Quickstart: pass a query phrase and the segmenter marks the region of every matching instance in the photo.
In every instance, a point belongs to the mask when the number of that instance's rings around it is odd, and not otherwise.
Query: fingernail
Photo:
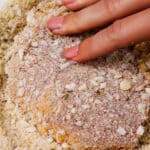
[[[76,57],[78,54],[79,49],[79,45],[75,46],[74,46],[65,50],[64,53],[64,57],[68,59],[72,59]]]
[[[69,5],[75,2],[77,0],[61,0],[65,5]]]
[[[51,30],[61,29],[63,25],[64,19],[64,17],[62,16],[58,16],[60,17],[55,17],[49,20],[48,23],[48,28]]]

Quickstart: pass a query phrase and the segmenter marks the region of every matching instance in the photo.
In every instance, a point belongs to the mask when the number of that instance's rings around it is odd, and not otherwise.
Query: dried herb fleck
[[[101,95],[101,90],[99,88],[96,92],[97,95]]]
[[[67,100],[69,96],[69,94],[65,94],[63,97],[64,100]]]
[[[126,101],[129,101],[130,99],[128,95],[126,98]]]

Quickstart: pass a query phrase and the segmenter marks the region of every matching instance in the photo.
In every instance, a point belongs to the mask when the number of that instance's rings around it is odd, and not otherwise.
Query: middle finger
[[[150,7],[150,0],[106,0],[102,0],[82,10],[68,15],[64,17],[57,17],[53,18],[48,21],[48,28],[53,32],[56,34],[60,34],[62,35],[69,34],[80,33],[96,27],[98,27],[106,25],[109,23],[113,22],[114,20],[119,19],[123,17],[127,16],[143,9]]]

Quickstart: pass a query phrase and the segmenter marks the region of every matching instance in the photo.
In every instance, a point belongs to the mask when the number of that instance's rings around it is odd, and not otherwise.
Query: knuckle
[[[80,31],[81,30],[80,27],[81,29],[80,25],[81,27],[80,22],[81,22],[80,19],[81,21],[80,16],[78,13],[74,13],[69,15],[66,17],[66,24],[65,31],[71,33],[75,33]]]
[[[109,37],[109,40],[115,44],[116,42],[116,44],[119,43],[120,39],[120,35],[122,35],[123,29],[123,22],[120,20],[119,20],[115,22],[107,29],[109,30],[106,30],[107,34],[106,32],[108,39]]]
[[[105,9],[107,12],[107,13],[111,14],[115,12],[120,6],[121,4],[121,0],[103,0],[103,4]]]
[[[147,8],[146,11],[150,16],[150,8]]]

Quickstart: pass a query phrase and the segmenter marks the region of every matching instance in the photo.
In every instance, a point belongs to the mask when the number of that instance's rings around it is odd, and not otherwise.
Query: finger
[[[115,20],[131,14],[143,9],[148,8],[150,7],[150,0],[106,0],[102,0],[93,5],[90,6],[82,10],[75,13],[70,14],[64,17],[59,17],[53,18],[48,21],[48,27],[53,33],[62,35],[67,34],[79,33],[87,30],[93,28],[106,25],[107,24],[114,21]]]
[[[69,8],[73,10],[75,10],[83,8],[95,3],[99,1],[100,0],[62,0],[63,4],[64,4]]]
[[[80,62],[86,61],[109,53],[116,49],[126,46],[132,43],[135,43],[140,41],[149,40],[150,38],[150,8],[121,20],[117,21],[113,24],[107,28],[96,34],[96,35],[85,40],[78,46],[73,47],[68,49],[64,51],[64,56],[68,59]]]

